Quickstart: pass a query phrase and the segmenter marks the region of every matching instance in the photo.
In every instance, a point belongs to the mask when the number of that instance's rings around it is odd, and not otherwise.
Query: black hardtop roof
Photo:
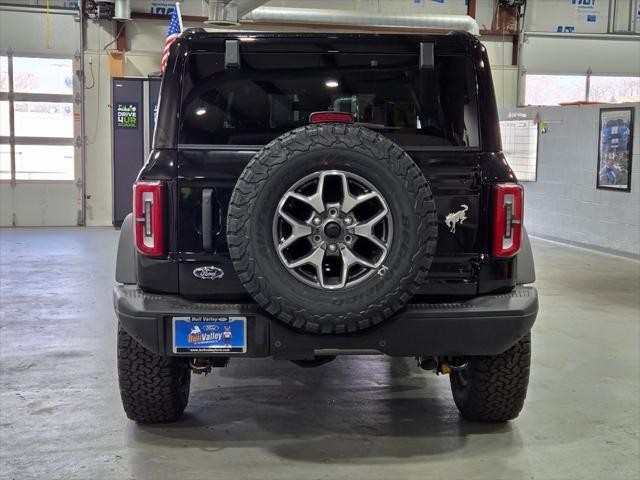
[[[312,32],[235,32],[208,31],[202,28],[191,28],[184,31],[179,38],[177,42],[184,44],[188,51],[208,50],[217,51],[223,48],[224,40],[237,39],[241,40],[243,48],[248,51],[265,52],[315,52],[326,51],[334,45],[344,52],[354,52],[365,51],[369,47],[376,46],[378,53],[402,53],[415,50],[420,42],[428,42],[433,43],[437,46],[444,46],[454,50],[467,51],[481,46],[478,38],[466,32],[434,33],[413,33],[409,34],[389,33],[334,33]]]

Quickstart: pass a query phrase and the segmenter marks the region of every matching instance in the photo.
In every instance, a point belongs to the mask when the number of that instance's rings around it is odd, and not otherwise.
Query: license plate
[[[246,317],[231,316],[223,317],[194,316],[188,317],[173,317],[173,353],[246,353]]]

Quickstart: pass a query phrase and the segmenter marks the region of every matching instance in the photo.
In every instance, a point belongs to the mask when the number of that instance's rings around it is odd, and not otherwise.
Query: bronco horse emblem
[[[461,204],[462,210],[452,213],[450,213],[446,216],[445,221],[446,226],[450,228],[450,233],[455,233],[456,229],[456,224],[459,222],[461,225],[467,218],[465,214],[469,207],[465,204]]]

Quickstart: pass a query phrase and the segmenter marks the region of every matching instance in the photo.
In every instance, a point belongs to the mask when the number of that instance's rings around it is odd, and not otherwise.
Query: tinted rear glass
[[[195,53],[187,57],[183,87],[180,144],[264,145],[283,133],[307,124],[310,113],[321,111],[349,112],[355,116],[356,122],[382,133],[402,146],[449,147],[478,147],[477,109],[474,72],[470,61],[464,57],[436,57],[435,69],[420,71],[416,55],[366,54],[288,54],[250,53],[242,54],[242,68],[225,70],[223,54],[214,53]]]

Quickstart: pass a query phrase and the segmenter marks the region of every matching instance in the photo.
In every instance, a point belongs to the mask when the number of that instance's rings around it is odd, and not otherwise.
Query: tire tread
[[[529,332],[514,345],[502,354],[491,356],[485,356],[471,357],[468,361],[468,384],[463,387],[455,375],[451,373],[451,385],[455,403],[462,415],[469,420],[483,422],[503,422],[516,418],[522,410],[527,392],[530,372],[531,350],[531,337]]]
[[[142,346],[119,325],[118,329],[117,350],[117,358],[119,385],[122,402],[126,414],[129,419],[142,423],[148,423],[171,422],[179,419],[187,405],[188,399],[190,373],[186,378],[186,385],[180,385],[179,379],[189,367],[185,360],[157,355]]]
[[[261,307],[292,327],[311,333],[332,334],[364,330],[390,316],[399,311],[418,290],[425,279],[435,253],[437,238],[437,223],[435,204],[429,185],[422,172],[412,159],[398,146],[383,136],[365,128],[340,124],[320,124],[298,128],[279,137],[263,148],[247,165],[238,180],[230,200],[227,222],[227,241],[231,258],[239,279],[249,293]],[[270,294],[269,281],[256,273],[255,264],[249,244],[251,235],[249,227],[251,217],[257,208],[256,203],[261,183],[271,176],[277,169],[283,168],[290,156],[296,152],[307,151],[318,145],[325,147],[341,146],[367,153],[385,163],[392,172],[403,179],[406,191],[416,199],[413,213],[419,220],[417,230],[419,244],[411,260],[410,268],[395,288],[378,301],[359,311],[353,311],[342,314],[326,314],[310,312],[292,303],[288,299]]]

